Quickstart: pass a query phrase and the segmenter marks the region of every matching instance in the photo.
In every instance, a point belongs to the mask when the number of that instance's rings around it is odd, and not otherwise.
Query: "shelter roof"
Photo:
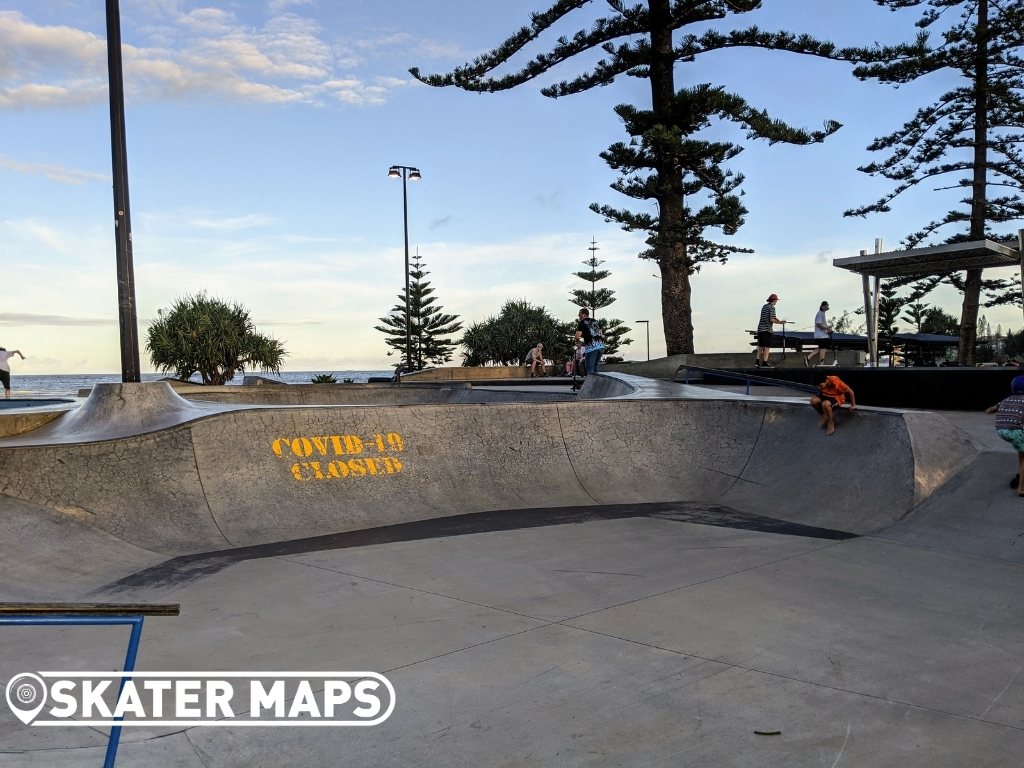
[[[959,337],[947,335],[916,333],[897,333],[891,337],[898,341],[915,343],[927,345],[957,346],[959,342]]]
[[[968,269],[1020,266],[1022,257],[1015,242],[1001,243],[985,240],[950,244],[837,259],[833,260],[833,265],[860,274],[884,278],[940,275]]]
[[[911,333],[897,333],[890,337],[885,335],[881,337],[884,343],[889,344],[894,342],[898,345],[907,343],[919,346],[940,347],[956,347],[959,342],[959,337],[946,335]],[[868,343],[867,335],[832,333],[831,341],[838,350],[866,350]],[[777,330],[773,335],[772,347],[782,347],[784,337],[786,347],[793,348],[797,343],[804,344],[816,342],[813,332],[799,331],[787,331],[785,337]],[[747,331],[751,334],[757,336],[755,331]],[[757,342],[753,341],[750,346],[755,346]]]

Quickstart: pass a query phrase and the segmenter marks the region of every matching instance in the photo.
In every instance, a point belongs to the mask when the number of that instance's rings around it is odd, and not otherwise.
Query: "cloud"
[[[334,50],[336,61],[339,67],[350,68],[364,64],[370,59],[400,58],[402,71],[407,69],[410,58],[418,60],[453,60],[462,61],[470,58],[475,54],[457,43],[418,37],[407,32],[397,32],[368,38],[349,39],[337,44]]]
[[[38,249],[38,243],[66,256],[75,257],[82,253],[83,245],[81,233],[60,230],[34,219],[24,219],[22,220],[8,220],[0,222],[3,226],[13,234],[14,238],[30,242]]]
[[[281,320],[267,319],[261,320],[257,319],[255,322],[257,326],[278,327],[303,326],[314,325],[323,325],[323,320],[308,319],[290,320]]]
[[[276,218],[260,214],[250,214],[244,216],[218,219],[208,218],[195,218],[188,222],[193,226],[204,229],[212,229],[224,231],[234,231],[273,224],[277,222]]]
[[[88,181],[94,180],[110,182],[112,178],[108,175],[67,168],[58,165],[17,161],[5,155],[0,152],[0,167],[19,173],[30,175],[44,175],[48,180],[62,183],[77,184],[82,184]]]
[[[36,326],[94,327],[117,326],[117,319],[72,317],[53,315],[22,313],[0,313],[0,326],[9,327]]]
[[[292,6],[315,6],[314,0],[271,0],[268,4],[269,11],[273,14],[279,14],[285,11]]]
[[[337,77],[337,60],[318,21],[285,11],[288,7],[313,5],[307,0],[272,0],[268,7],[272,15],[262,27],[241,23],[232,11],[208,7],[182,12],[176,2],[149,0],[143,7],[156,22],[139,30],[150,45],[123,45],[126,96],[130,99],[160,100],[189,98],[198,95],[241,102],[278,105],[298,103],[371,105],[383,103],[390,91],[409,82],[406,78],[376,77],[369,83],[354,77]],[[0,109],[79,107],[107,100],[106,41],[94,33],[65,26],[37,25],[17,11],[0,11]]]
[[[562,194],[562,190],[560,189],[550,194],[540,194],[534,197],[534,202],[541,207],[556,210],[560,210],[562,206],[561,200]]]

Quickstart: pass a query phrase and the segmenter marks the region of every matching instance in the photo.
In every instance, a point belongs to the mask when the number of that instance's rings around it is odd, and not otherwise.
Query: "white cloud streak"
[[[19,161],[0,153],[0,167],[15,172],[28,175],[42,175],[50,181],[79,185],[89,181],[101,181],[110,182],[112,178],[108,175],[96,173],[50,164]]]
[[[267,6],[272,15],[261,28],[241,23],[233,12],[210,7],[181,11],[177,2],[148,2],[143,7],[156,22],[141,30],[152,45],[122,45],[128,99],[155,100],[180,100],[196,96],[269,105],[342,103],[356,105],[382,104],[393,90],[411,82],[407,79],[380,76],[367,79],[335,74],[339,65],[318,21],[289,12],[289,8],[312,5],[304,0],[274,0]],[[0,11],[0,109],[77,107],[106,101],[106,41],[94,33],[66,26],[39,26],[17,11]]]
[[[292,6],[315,6],[314,0],[272,0],[268,4],[269,11],[273,14],[278,14],[282,13]]]
[[[203,229],[210,229],[224,231],[234,231],[269,225],[277,222],[276,218],[260,214],[251,214],[243,216],[217,219],[216,218],[198,217],[188,221],[192,226]]]
[[[117,319],[112,319],[62,316],[27,313],[0,313],[0,326],[7,327],[42,326],[77,327],[90,327],[117,326]]]

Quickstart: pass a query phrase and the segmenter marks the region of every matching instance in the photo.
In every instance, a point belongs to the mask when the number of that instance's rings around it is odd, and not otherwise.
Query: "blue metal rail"
[[[785,382],[774,379],[696,366],[680,365],[672,376],[670,381],[675,382],[679,372],[685,370],[685,379],[683,383],[690,384],[690,372],[698,372],[704,374],[710,374],[718,377],[742,381],[746,382],[746,394],[749,395],[751,383],[784,388],[815,394],[819,393],[819,388],[814,386]]]
[[[145,615],[177,616],[180,609],[178,605],[54,604],[0,604],[0,626],[8,625],[65,626],[128,625],[132,626],[123,672],[134,672]],[[110,732],[103,768],[114,768],[122,727],[112,726]],[[119,699],[125,683],[132,678],[123,674],[118,692]],[[114,719],[121,721],[123,716]]]

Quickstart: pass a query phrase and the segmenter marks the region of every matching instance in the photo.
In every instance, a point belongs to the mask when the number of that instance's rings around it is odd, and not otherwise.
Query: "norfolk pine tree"
[[[379,319],[385,325],[374,328],[387,335],[386,344],[401,353],[401,360],[410,366],[410,370],[422,370],[426,363],[438,365],[451,361],[457,344],[446,337],[461,330],[462,324],[458,322],[458,315],[445,314],[441,305],[435,305],[436,297],[429,281],[423,279],[428,275],[417,249],[410,272],[410,296],[409,307],[411,316],[412,360],[407,360],[406,311],[405,290],[398,295],[399,302],[394,307],[391,315]]]
[[[921,30],[912,44],[864,49],[846,53],[849,58],[864,62],[853,71],[856,77],[901,86],[933,73],[947,71],[959,74],[965,82],[940,96],[936,102],[918,110],[913,119],[891,134],[876,139],[867,149],[890,153],[887,158],[860,168],[865,173],[882,176],[896,183],[891,191],[873,204],[845,212],[848,217],[889,211],[891,200],[922,183],[936,183],[950,175],[959,176],[940,189],[963,189],[971,194],[958,202],[969,210],[954,209],[905,238],[908,249],[929,241],[939,230],[950,225],[958,229],[944,243],[1015,239],[1015,234],[994,232],[992,226],[1024,218],[1024,202],[1019,193],[1024,185],[1024,156],[1020,149],[1024,124],[1024,62],[1019,53],[1024,40],[1024,2],[1015,0],[873,0],[894,11],[921,6],[923,13],[915,25]],[[962,364],[973,365],[982,290],[990,297],[986,305],[1020,302],[1019,283],[1014,288],[1003,280],[983,280],[980,268],[919,282],[914,299],[944,281],[964,292],[960,326],[959,359]],[[940,45],[932,45],[928,31],[941,22],[947,25]],[[1004,187],[1011,192],[991,197],[989,187]]]
[[[810,132],[793,128],[748,105],[741,97],[709,84],[675,90],[675,63],[690,62],[703,53],[737,47],[763,48],[838,58],[836,48],[803,35],[764,32],[756,27],[724,33],[681,34],[675,43],[673,34],[692,26],[754,11],[761,0],[651,0],[628,6],[624,0],[605,0],[612,13],[571,37],[560,37],[549,52],[535,56],[518,71],[495,77],[492,73],[564,17],[588,4],[592,0],[559,0],[545,11],[532,14],[531,22],[490,51],[447,74],[423,75],[415,67],[409,71],[420,81],[436,87],[452,86],[475,92],[499,92],[525,83],[578,55],[599,48],[607,54],[589,72],[540,90],[543,95],[556,98],[607,85],[623,74],[648,81],[651,91],[651,109],[625,104],[615,108],[631,138],[608,149],[601,157],[622,176],[611,187],[630,198],[657,204],[657,213],[628,211],[596,204],[591,208],[627,231],[646,232],[648,248],[639,257],[654,260],[660,268],[662,309],[668,355],[694,352],[690,278],[706,261],[724,262],[731,253],[750,251],[704,238],[707,228],[717,228],[730,237],[741,227],[745,210],[736,191],[743,178],[721,167],[743,149],[731,143],[699,141],[691,137],[717,120],[733,121],[747,130],[747,138],[763,138],[772,143],[808,144],[822,141],[841,126],[830,120],[822,131]],[[683,199],[702,195],[703,204],[691,210]]]
[[[575,289],[569,292],[573,298],[569,301],[579,307],[590,309],[591,317],[599,322],[604,338],[606,362],[616,362],[617,358],[613,358],[620,347],[631,344],[632,340],[624,337],[631,329],[625,326],[620,319],[598,317],[597,310],[606,308],[616,301],[613,290],[605,288],[597,288],[596,284],[610,276],[612,272],[598,268],[605,262],[596,256],[597,247],[595,239],[589,248],[592,256],[582,263],[590,269],[586,271],[573,272],[573,276],[590,283],[590,289]]]

